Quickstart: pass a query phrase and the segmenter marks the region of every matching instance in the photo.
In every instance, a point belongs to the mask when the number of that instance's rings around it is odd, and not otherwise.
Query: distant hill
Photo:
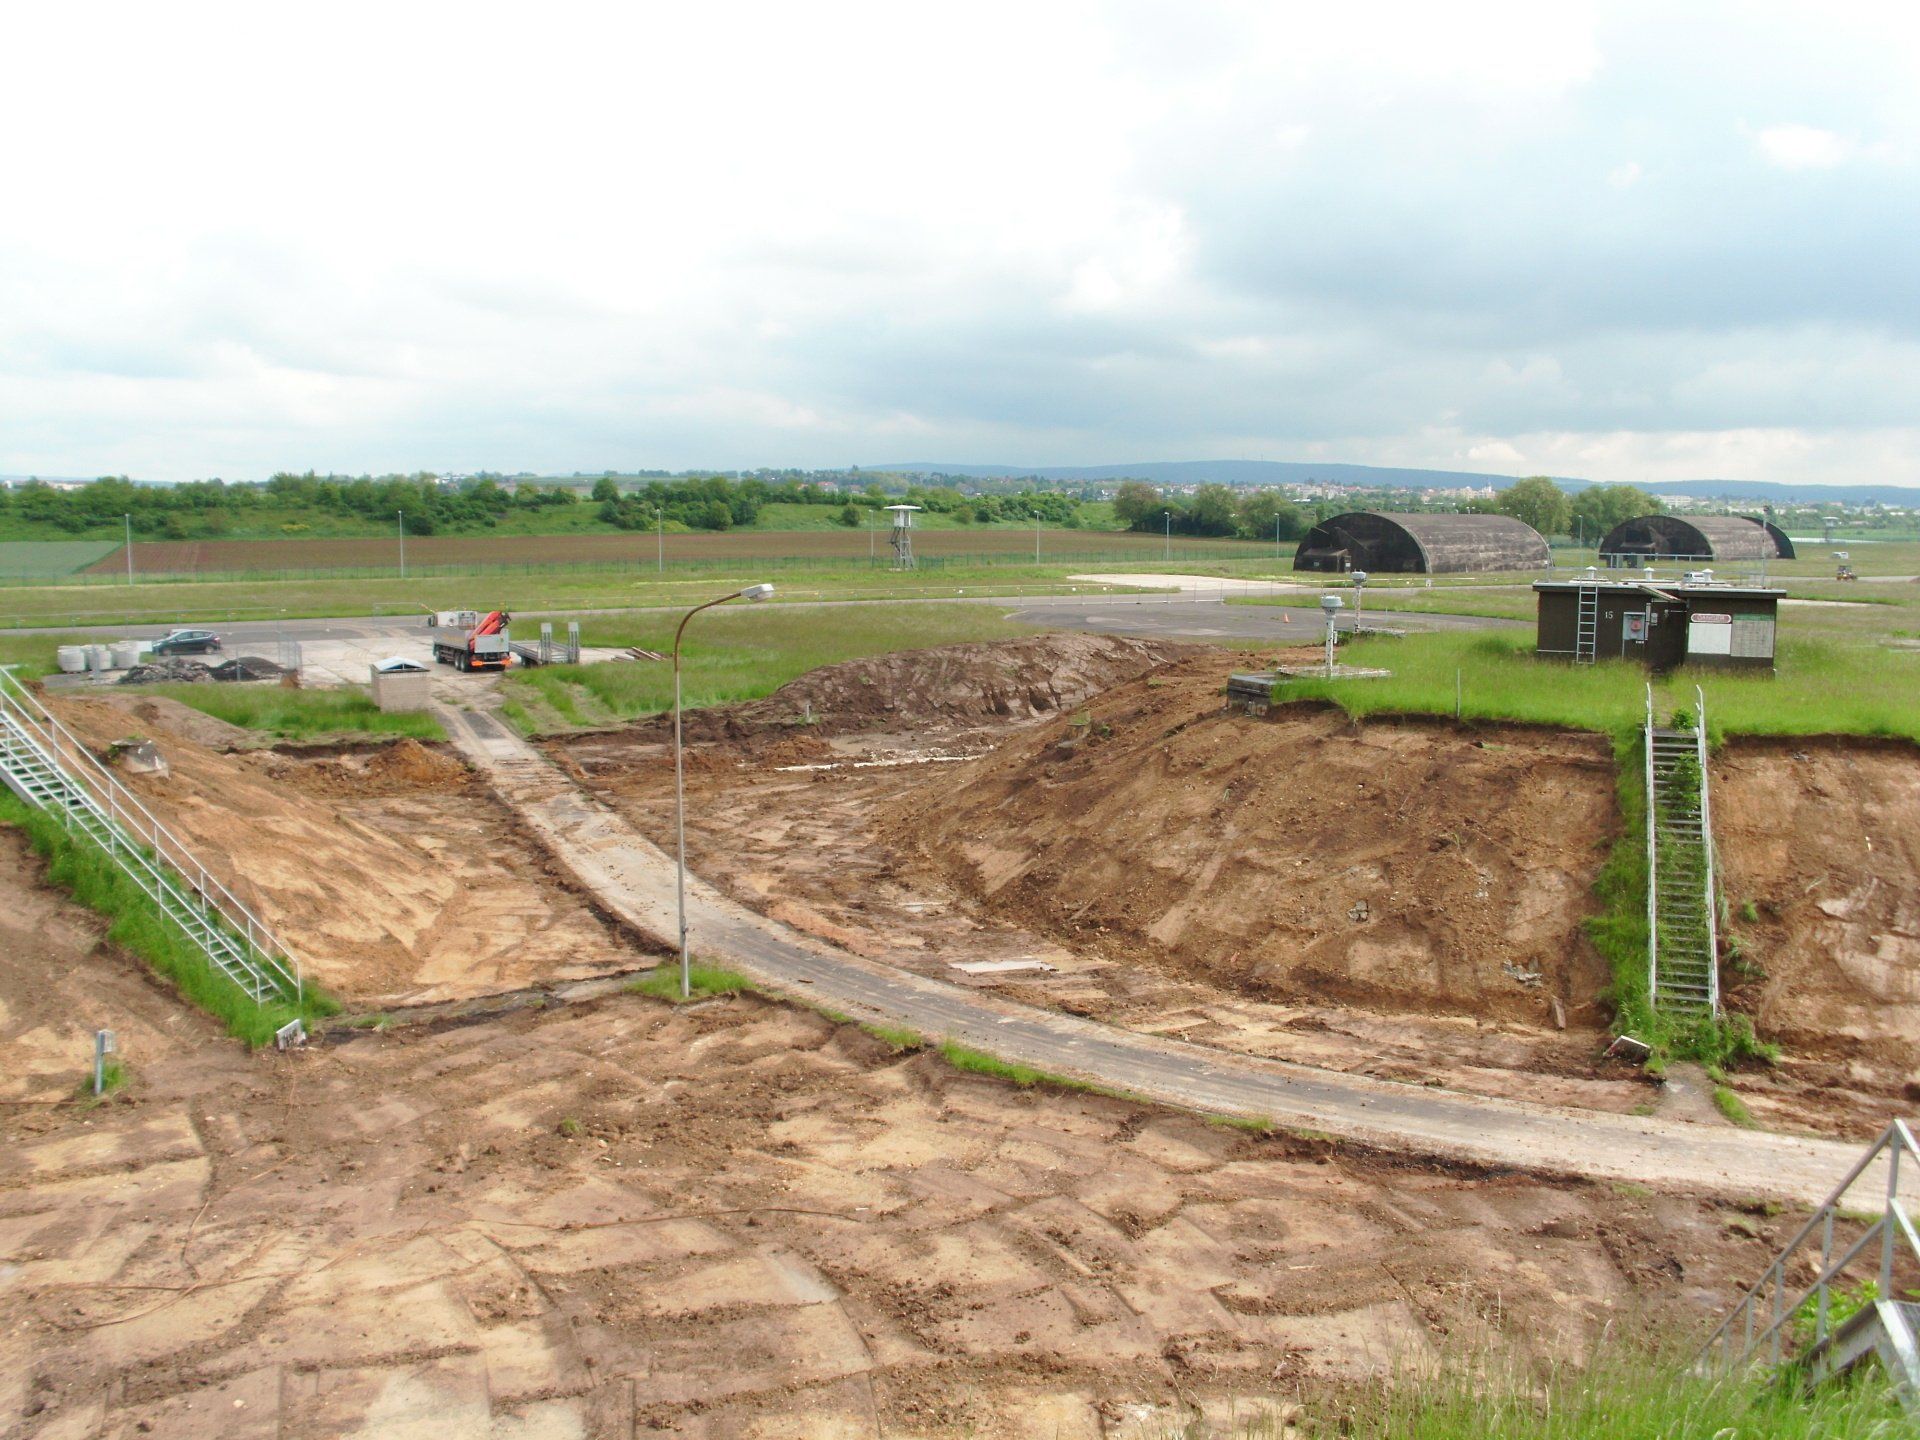
[[[980,479],[1032,477],[1060,481],[1144,480],[1157,485],[1213,483],[1235,485],[1332,484],[1365,488],[1408,489],[1483,487],[1505,488],[1522,477],[1484,473],[1350,464],[1247,460],[1155,462],[1077,467],[1031,467],[924,462],[862,467],[907,474],[939,474]],[[1920,505],[1920,487],[1889,485],[1832,485],[1704,479],[1646,483],[1638,487],[1651,493],[1783,503],[1819,503]],[[1572,491],[1602,482],[1555,476],[1557,483]]]

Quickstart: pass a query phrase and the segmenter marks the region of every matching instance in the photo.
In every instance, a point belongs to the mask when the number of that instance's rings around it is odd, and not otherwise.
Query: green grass
[[[1744,1128],[1756,1128],[1756,1123],[1749,1109],[1739,1095],[1727,1085],[1716,1085],[1713,1091],[1714,1104],[1724,1117],[1737,1126]]]
[[[682,650],[684,698],[688,709],[759,698],[800,675],[824,665],[863,657],[954,642],[1002,639],[1034,633],[1033,628],[1004,620],[996,609],[966,605],[886,605],[836,610],[829,619],[816,610],[742,605],[701,615],[689,624]],[[672,668],[661,662],[620,662],[600,665],[543,667],[509,676],[504,691],[526,722],[541,730],[617,722],[669,710],[672,702]],[[583,642],[593,645],[637,646],[661,653],[670,651],[677,616],[592,620],[583,626]]]
[[[122,1061],[116,1058],[106,1058],[101,1066],[100,1075],[101,1088],[96,1094],[94,1072],[90,1066],[76,1088],[76,1094],[83,1104],[97,1104],[102,1103],[125,1088],[128,1078],[127,1070]]]
[[[57,671],[57,649],[64,645],[95,642],[98,637],[80,634],[23,635],[0,632],[0,664],[13,666],[19,678],[40,678]]]
[[[1044,1083],[1072,1084],[1044,1071],[1020,1063],[1008,1061],[950,1040],[940,1043],[939,1052],[944,1061],[958,1071],[996,1078],[1026,1089]]]
[[[1533,723],[1618,734],[1643,724],[1648,671],[1637,663],[1610,659],[1585,667],[1534,657],[1531,632],[1500,632],[1357,639],[1340,647],[1341,663],[1392,670],[1388,678],[1352,681],[1305,678],[1279,682],[1275,700],[1327,699],[1358,718],[1378,714],[1455,715],[1457,685],[1461,719]],[[1920,739],[1920,657],[1834,637],[1783,640],[1774,676],[1746,675],[1684,667],[1653,679],[1657,714],[1693,705],[1695,685],[1704,691],[1709,724],[1715,736],[1853,734]]]
[[[925,1047],[926,1041],[920,1033],[910,1028],[883,1024],[863,1024],[859,1027],[867,1034],[884,1043],[897,1052],[918,1050]]]
[[[339,1005],[309,982],[300,1003],[280,999],[258,1005],[223,975],[164,918],[152,900],[94,846],[72,837],[46,812],[28,807],[10,794],[0,793],[0,820],[24,830],[36,852],[47,860],[47,879],[82,905],[110,918],[108,938],[134,954],[171,982],[184,999],[221,1021],[231,1034],[256,1047],[270,1042],[276,1030],[298,1017],[311,1029],[321,1018],[338,1012]]]
[[[140,687],[140,693],[159,694],[238,726],[283,740],[369,736],[445,740],[445,732],[436,719],[424,712],[382,712],[369,696],[356,689],[298,689],[272,684],[231,684],[214,682]]]
[[[696,961],[689,966],[690,999],[695,1000],[719,996],[734,996],[754,989],[751,982],[741,975],[723,968]],[[682,1003],[680,967],[677,962],[664,964],[629,983],[625,988],[630,992],[676,1003]]]
[[[1364,1391],[1324,1428],[1308,1428],[1307,1434],[1340,1434],[1356,1440],[1888,1440],[1914,1431],[1885,1386],[1870,1377],[1855,1385],[1829,1385],[1808,1395],[1792,1385],[1747,1378],[1714,1381],[1689,1374],[1690,1355],[1602,1354],[1584,1369],[1495,1361],[1451,1365],[1439,1374],[1401,1375]]]
[[[97,562],[122,547],[121,539],[116,538],[81,541],[15,540],[0,541],[0,577],[51,578],[73,573]]]

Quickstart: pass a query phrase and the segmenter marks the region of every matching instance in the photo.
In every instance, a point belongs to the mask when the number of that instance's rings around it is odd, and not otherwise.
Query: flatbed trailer
[[[435,639],[432,646],[435,661],[450,664],[462,672],[505,669],[512,663],[513,655],[509,632],[510,615],[500,610],[489,613],[458,639]]]

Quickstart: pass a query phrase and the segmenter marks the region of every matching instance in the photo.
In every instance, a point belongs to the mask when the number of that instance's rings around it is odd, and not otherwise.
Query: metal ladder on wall
[[[1920,1278],[1920,1239],[1900,1193],[1903,1173],[1911,1190],[1920,1178],[1920,1151],[1908,1122],[1895,1120],[1777,1256],[1709,1339],[1695,1362],[1695,1371],[1710,1378],[1733,1374],[1756,1365],[1780,1366],[1798,1341],[1798,1372],[1810,1386],[1845,1375],[1875,1357],[1909,1413],[1920,1413],[1920,1303],[1895,1297]],[[1850,1244],[1836,1241],[1836,1223],[1858,1222],[1863,1215],[1875,1217]],[[1835,1299],[1857,1305],[1850,1314],[1835,1318]],[[1789,1270],[1803,1274],[1812,1267],[1812,1283],[1789,1281]],[[1856,1187],[1873,1193],[1847,1198]]]
[[[1651,684],[1646,691],[1645,768],[1647,807],[1649,994],[1655,1009],[1717,1013],[1720,1003],[1717,957],[1717,896],[1712,838],[1704,696],[1697,686],[1692,729],[1661,728],[1655,724]]]
[[[92,843],[157,904],[159,911],[217,970],[259,1004],[281,999],[298,1003],[304,998],[303,969],[287,947],[160,822],[5,666],[0,666],[0,781],[26,804],[55,815],[71,835]]]
[[[1599,600],[1598,586],[1580,585],[1577,595],[1575,662],[1579,664],[1595,663],[1597,651],[1597,627]]]

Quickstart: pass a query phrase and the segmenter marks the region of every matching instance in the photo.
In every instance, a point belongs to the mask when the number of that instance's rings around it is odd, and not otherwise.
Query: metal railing
[[[1647,853],[1647,911],[1649,984],[1648,1001],[1650,1006],[1657,1006],[1659,992],[1658,949],[1658,859],[1657,826],[1658,797],[1655,767],[1655,727],[1653,689],[1650,681],[1646,686],[1646,718],[1643,738]]]
[[[0,712],[15,722],[67,783],[76,787],[107,821],[134,842],[148,848],[154,861],[172,871],[192,892],[190,900],[210,922],[216,914],[273,986],[298,1002],[304,1001],[304,976],[299,959],[247,905],[205,867],[192,850],[119,781],[85,744],[52,714],[15,675],[12,666],[0,665]]]
[[[1705,872],[1704,908],[1706,913],[1709,1003],[1712,1013],[1718,1015],[1720,1007],[1717,927],[1719,903],[1716,878],[1715,849],[1710,804],[1709,756],[1703,689],[1696,685],[1695,733],[1699,780],[1699,825]]]
[[[1786,1357],[1790,1328],[1812,1303],[1811,1326],[1804,1353],[1812,1357],[1835,1332],[1830,1320],[1834,1292],[1846,1269],[1878,1243],[1876,1282],[1881,1298],[1891,1297],[1896,1263],[1904,1260],[1920,1267],[1920,1238],[1899,1196],[1903,1158],[1913,1179],[1920,1180],[1920,1151],[1907,1121],[1895,1120],[1778,1255],[1702,1347],[1694,1367],[1706,1375],[1728,1375],[1756,1361],[1764,1349],[1766,1363],[1778,1366]],[[1856,1239],[1836,1253],[1835,1224],[1860,1214],[1859,1208],[1844,1205],[1847,1196],[1882,1155],[1887,1166],[1883,1200],[1878,1214]],[[1803,1250],[1809,1251],[1816,1235],[1820,1254],[1814,1280],[1802,1287],[1789,1284],[1788,1269]]]

